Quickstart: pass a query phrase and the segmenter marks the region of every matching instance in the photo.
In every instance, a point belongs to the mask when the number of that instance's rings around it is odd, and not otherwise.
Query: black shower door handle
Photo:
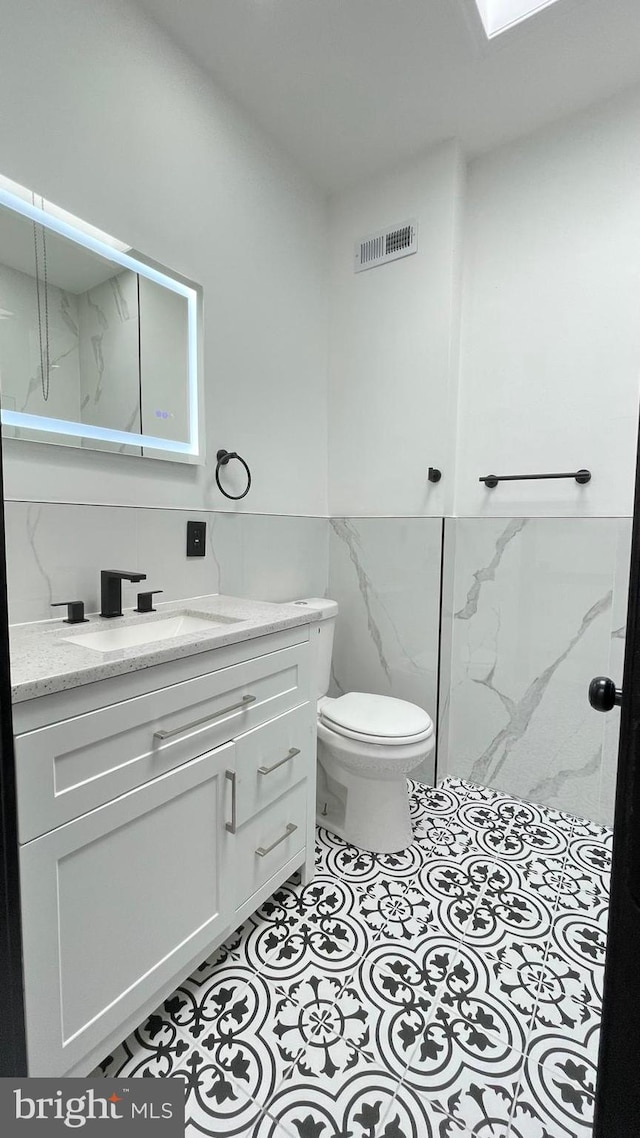
[[[612,710],[614,706],[620,706],[622,699],[622,690],[615,687],[615,683],[611,678],[602,676],[597,676],[590,682],[588,696],[591,707],[600,712],[607,712]]]

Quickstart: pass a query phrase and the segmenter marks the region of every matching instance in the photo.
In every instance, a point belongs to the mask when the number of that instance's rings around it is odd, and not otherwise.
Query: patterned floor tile
[[[512,832],[518,834],[524,850],[528,852],[530,856],[552,856],[556,858],[564,857],[568,849],[570,841],[569,833],[550,822],[543,816],[543,821],[523,821],[522,815],[530,813],[528,808],[522,807],[515,813]]]
[[[423,833],[420,838],[422,846],[429,849],[430,857],[461,857],[462,855],[475,853],[481,856],[494,857],[505,849],[510,850],[513,844],[509,842],[510,824],[509,820],[502,817],[500,807],[471,800],[462,804],[456,819],[448,819],[445,826],[432,821],[428,826],[423,826]]]
[[[245,985],[254,972],[244,953],[244,939],[248,926],[244,926],[213,954],[165,1000],[158,1012],[188,1037],[191,1044],[196,1043],[202,1034],[210,1030],[221,1009],[220,992],[229,983],[236,988],[241,981]]]
[[[602,843],[610,848],[613,841],[613,830],[608,827],[584,818],[572,817],[572,837],[576,838],[583,837],[587,837]]]
[[[597,1066],[601,1021],[600,1010],[583,1003],[576,1002],[566,995],[554,1001],[540,997],[533,1020],[528,1049],[530,1052],[540,1039],[551,1032],[562,1033],[582,1055],[584,1061]]]
[[[323,828],[318,828],[316,838],[316,873],[321,876],[328,875],[352,884],[365,886],[379,877],[413,879],[427,859],[427,853],[417,842],[400,853],[380,855],[361,850],[345,842],[340,838]]]
[[[295,1073],[291,1074],[268,1105],[269,1119],[265,1118],[256,1132],[255,1138],[278,1138],[270,1126],[280,1125],[290,1138],[372,1138],[446,1138],[448,1131],[436,1129],[424,1105],[410,1089],[402,1087],[386,1070],[372,1068],[335,1083],[307,1082]]]
[[[517,1093],[514,1116],[529,1120],[530,1126],[522,1131],[525,1137],[547,1131],[549,1138],[590,1138],[592,1130],[596,1073],[596,1064],[586,1052],[584,1047],[563,1033],[541,1035],[532,1045],[523,1068],[521,1082]]]
[[[194,971],[146,1022],[107,1057],[93,1075],[181,1077],[187,1085],[187,1135],[228,1138],[574,1138],[591,1133],[606,936],[611,830],[454,778],[436,787],[410,784],[414,844],[399,854],[377,855],[361,851],[324,829],[317,830],[317,877],[306,887],[291,879]]]
[[[479,1036],[498,1035],[511,1049],[525,1053],[536,1009],[544,953],[537,954],[536,947],[516,942],[502,947],[496,956],[480,952],[463,943],[438,993],[439,1002],[447,1011],[453,1021],[456,1017],[470,1025]]]
[[[205,1047],[193,1047],[172,1074],[183,1079],[186,1085],[185,1120],[185,1138],[193,1138],[197,1135],[206,1135],[212,1138],[239,1138],[252,1135],[263,1116],[260,1106],[246,1094],[235,1079],[231,1079],[228,1072],[217,1065]],[[231,1069],[242,1074],[239,1063]]]
[[[553,904],[544,900],[540,889],[528,881],[526,874],[526,863],[514,863],[502,861],[490,865],[486,874],[485,888],[473,908],[472,916],[464,931],[464,941],[476,947],[496,953],[501,946],[515,939],[523,941],[534,941],[539,944],[548,941],[551,932]]]
[[[253,1098],[262,1099],[273,1092],[299,1049],[289,1043],[281,1026],[284,1017],[292,1010],[290,997],[284,990],[242,965],[230,965],[221,970],[207,991],[207,1005],[201,1009],[196,1033],[190,1024],[181,1030],[189,1040],[197,1033],[197,1043],[212,1056],[217,1064]],[[242,1078],[231,1071],[239,1053],[248,1061],[243,1066]]]
[[[470,782],[466,780],[453,778],[445,780],[437,786],[439,790],[453,790],[466,801],[472,801],[496,804],[500,802],[515,803],[519,801],[504,793],[495,789]]]
[[[518,1084],[517,1080],[509,1079],[504,1085],[499,1081],[475,1078],[471,1076],[468,1080],[460,1079],[452,1093],[441,1099],[421,1095],[423,1109],[433,1118],[438,1120],[437,1138],[482,1138],[511,1138],[512,1132],[510,1128],[514,1094]],[[553,1138],[541,1135],[537,1138]]]
[[[180,1030],[160,1008],[152,1015],[122,1043],[110,1053],[92,1073],[90,1077],[168,1077],[173,1075],[190,1046]]]
[[[487,995],[488,983],[478,997],[472,990],[485,961],[479,961],[473,976],[465,959],[461,967],[461,945],[453,938],[429,936],[417,946],[378,943],[362,963],[355,984],[344,991],[363,1009],[362,1023],[368,1025],[367,1046],[383,1058],[384,1066],[414,1090],[427,1095],[446,1116],[448,1112],[442,1104],[442,1094],[454,1093],[465,1071],[484,1078],[493,1074],[498,1078],[515,1077],[523,1058],[502,1036],[511,1035],[524,1051],[524,1034],[512,1009]],[[460,1005],[466,1001],[464,1014]]]
[[[208,1134],[248,1134],[260,1118],[262,1109],[288,1072],[300,1049],[297,1032],[292,1026],[300,1010],[291,999],[244,965],[231,965],[221,970],[219,981],[208,989],[206,1019],[202,1009],[198,1024],[197,1041],[193,1042],[193,1025],[188,1024],[182,1035],[192,1046],[172,1072],[189,1083],[187,1112],[193,1126]]]
[[[335,980],[318,975],[293,987],[286,1007],[278,1010],[278,1038],[281,1046],[286,1042],[287,1054],[293,1058],[285,1079],[307,1086],[323,1087],[328,1083],[338,1085],[350,1075],[376,1069],[385,1070],[399,1083],[406,1064],[403,1036],[407,1020],[422,1014],[422,1001],[412,992],[410,1009],[405,1008],[400,991],[394,1000],[382,987],[372,994],[364,991],[359,985],[348,984],[340,989]],[[378,972],[377,979],[388,980],[386,974]]]
[[[539,1013],[543,1018],[543,1023],[548,1027],[561,1027],[564,1021],[562,1011],[565,1001],[588,1006],[596,1011],[602,1004],[594,988],[589,983],[589,979],[583,968],[558,951],[550,943],[542,970],[540,987],[538,995]]]
[[[555,890],[558,911],[576,911],[592,916],[599,917],[607,912],[609,899],[607,889],[601,878],[579,867],[567,856],[563,862],[561,871],[557,871],[557,863],[560,859],[547,858],[531,859],[527,865],[526,876],[533,888],[537,879],[540,886],[546,883],[549,889],[548,893],[541,894],[549,901],[551,894],[551,890]]]
[[[581,984],[586,994],[582,997],[583,1001],[598,1006],[602,1005],[607,933],[606,928],[607,913],[605,909],[596,919],[583,914],[569,911],[558,911],[553,923],[550,952],[554,954],[550,959],[558,957],[570,964],[580,977]]]
[[[446,933],[458,938],[462,938],[495,870],[495,863],[491,857],[477,853],[456,858],[432,858],[421,870],[417,879],[417,885],[426,897],[434,902],[437,922]]]
[[[414,838],[424,852],[424,862],[435,856],[443,857],[452,856],[456,857],[470,851],[476,843],[474,834],[454,819],[441,819],[424,818],[414,824]]]
[[[578,820],[572,815],[554,808],[532,803],[519,799],[513,799],[514,825],[527,826],[533,823],[545,825],[557,829],[569,838],[571,835]]]
[[[573,836],[569,844],[568,857],[568,864],[582,871],[595,880],[608,895],[611,866],[611,848],[603,842],[590,836]]]
[[[195,970],[183,986],[194,990],[193,998],[197,999],[202,988],[206,986],[208,979],[229,962],[239,963],[259,971],[290,930],[295,921],[290,905],[286,904],[288,895],[278,892],[266,900],[261,907]],[[297,887],[288,885],[289,890],[294,891]]]
[[[389,1070],[388,1064],[377,1050],[361,995],[357,990],[348,985],[338,993],[336,983],[320,976],[304,984],[307,1003],[297,1005],[296,1011],[290,1010],[284,1020],[293,1040],[300,1043],[301,1048],[290,1069],[289,1076],[312,1084],[321,1085],[334,1080],[340,1082],[351,1072],[363,1072],[376,1065]]]
[[[315,968],[331,973],[347,975],[381,932],[385,922],[378,908],[370,902],[366,891],[332,876],[317,876],[308,886],[294,888],[287,886],[274,895],[272,906],[264,908],[255,920],[255,931],[245,939],[245,959],[256,971],[275,981],[282,982],[292,980]]]
[[[449,779],[435,787],[409,781],[410,807],[413,821],[417,822],[421,818],[427,817],[446,825],[447,820],[456,818],[459,809],[470,793],[470,785],[461,780]]]
[[[460,823],[478,833],[495,830],[506,831],[511,828],[513,821],[511,804],[509,800],[499,797],[487,801],[479,800],[470,797],[459,807],[457,819]]]
[[[372,884],[367,890],[360,902],[362,912],[371,927],[375,929],[379,935],[377,939],[414,941],[439,928],[436,919],[434,902],[413,883],[394,879],[381,879]]]
[[[566,874],[566,855],[558,857],[533,855],[529,854],[521,868],[521,880],[524,886],[532,893],[542,899],[553,912],[557,907],[562,889],[565,893],[573,887]]]
[[[329,993],[329,1000],[333,999],[333,1009],[324,1015],[316,1039],[305,1038],[304,1050],[291,1069],[301,1078],[336,1078],[349,1072],[377,1066],[388,1071],[398,1081],[402,1078],[416,1039],[424,1029],[437,1004],[437,993],[458,951],[457,941],[432,935],[413,945],[400,942],[378,942],[362,962],[353,980],[339,992]],[[299,1000],[299,994],[291,990],[292,999]]]
[[[492,1099],[490,1118],[495,1117],[506,1135],[511,1111],[525,1061],[524,1055],[510,1048],[497,1036],[483,1035],[479,1036],[462,1021],[453,1022],[443,1008],[439,1008],[418,1043],[410,1061],[402,1084],[414,1090],[433,1109],[452,1117],[471,1133],[483,1133],[477,1123],[484,1121],[487,1108],[485,1096],[489,1095]],[[492,1131],[485,1125],[486,1134]]]
[[[230,960],[240,962],[243,958],[242,947],[245,937],[253,926],[245,924],[232,931],[234,932],[195,969],[190,978],[196,984],[203,982],[221,965]]]
[[[560,1138],[567,1138],[566,1132],[556,1129],[548,1129],[549,1122],[542,1119],[539,1113],[530,1106],[525,1097],[516,1099],[512,1111],[508,1133],[508,1138]]]

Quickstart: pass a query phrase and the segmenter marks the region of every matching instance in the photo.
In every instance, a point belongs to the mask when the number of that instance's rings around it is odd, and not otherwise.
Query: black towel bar
[[[486,487],[493,489],[502,481],[530,480],[553,479],[560,479],[573,478],[578,483],[582,485],[587,484],[591,479],[591,472],[586,469],[581,469],[576,472],[560,473],[530,474],[518,475],[500,476],[492,474],[480,477],[479,481],[485,484]]]

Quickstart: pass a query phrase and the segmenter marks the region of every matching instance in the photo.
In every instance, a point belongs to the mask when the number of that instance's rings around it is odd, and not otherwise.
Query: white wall
[[[159,30],[123,0],[26,0],[4,7],[0,55],[0,170],[205,286],[208,467],[204,470],[145,460],[7,441],[5,472],[7,497],[327,514],[327,296],[331,296],[328,454],[331,515],[630,514],[635,446],[640,350],[640,152],[636,142],[640,94],[624,97],[471,162],[466,190],[463,161],[455,144],[447,143],[390,175],[335,198],[331,204],[331,272],[327,289],[327,220],[324,200],[280,150],[257,130]],[[353,274],[353,243],[368,231],[416,215],[420,222],[419,254],[367,273]],[[211,461],[219,445],[239,450],[251,462],[255,487],[238,507],[221,498],[214,485]],[[504,485],[489,493],[476,482],[480,473],[568,468],[590,465],[594,481],[584,490],[572,482]],[[454,446],[457,388],[457,283],[462,205],[465,209],[465,277],[458,447]],[[429,464],[443,469],[443,482],[433,487],[425,479]]]
[[[219,446],[240,451],[251,464],[255,485],[239,510],[326,514],[326,214],[324,200],[270,140],[258,132],[163,33],[122,0],[23,0],[18,4],[3,3],[0,48],[0,171],[204,286],[208,469],[204,471],[174,464],[7,441],[5,452],[6,497],[188,507],[233,508],[214,487],[211,463]]]
[[[442,515],[452,509],[457,367],[459,229],[465,171],[458,146],[448,142],[385,177],[333,198],[330,209],[331,230],[329,410],[329,512],[339,515]],[[386,226],[415,217],[419,220],[419,246],[417,254],[355,275],[353,267],[353,247],[359,239]],[[426,480],[429,465],[443,469],[443,480],[435,486]]]
[[[456,512],[462,515],[628,515],[632,513],[640,372],[640,96],[637,91],[471,162],[468,172]],[[573,481],[503,484],[490,492],[478,483],[479,475],[572,470],[582,467],[592,469],[593,481],[582,489]]]

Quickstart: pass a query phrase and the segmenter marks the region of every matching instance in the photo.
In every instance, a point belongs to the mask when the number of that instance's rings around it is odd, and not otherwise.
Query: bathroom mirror
[[[189,462],[202,462],[199,434],[198,330],[199,288],[147,261],[128,248],[32,194],[3,180],[0,186],[0,380],[2,433],[6,437]]]

